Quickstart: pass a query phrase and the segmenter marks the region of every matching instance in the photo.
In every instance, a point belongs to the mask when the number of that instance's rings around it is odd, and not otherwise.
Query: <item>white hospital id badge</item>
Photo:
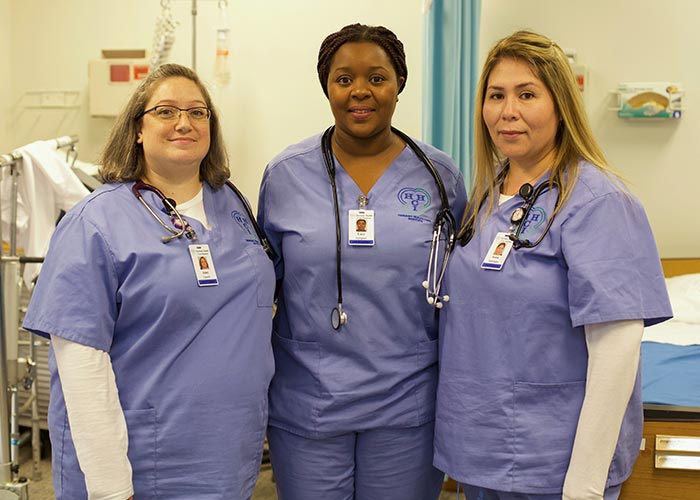
[[[198,286],[214,286],[219,284],[214,266],[214,262],[207,244],[194,244],[189,246],[189,248]]]
[[[374,210],[348,210],[348,225],[349,237],[348,241],[349,245],[358,246],[373,246],[375,241],[374,238]]]
[[[482,263],[481,268],[491,270],[501,270],[513,245],[513,243],[508,236],[509,233],[499,232],[492,243],[483,262]]]

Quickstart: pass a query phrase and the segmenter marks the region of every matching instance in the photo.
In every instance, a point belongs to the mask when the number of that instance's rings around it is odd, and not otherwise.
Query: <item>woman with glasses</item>
[[[49,417],[56,499],[176,499],[221,500],[250,498],[258,473],[267,418],[267,389],[274,369],[270,343],[274,274],[272,264],[251,227],[244,201],[225,185],[230,173],[217,115],[206,89],[193,70],[171,63],[156,68],[139,87],[116,122],[103,153],[101,175],[107,183],[82,201],[62,219],[53,238],[23,326],[51,340],[51,399]]]
[[[464,485],[467,500],[612,500],[618,497],[622,483],[630,474],[641,442],[642,410],[638,365],[643,327],[670,318],[671,311],[655,243],[643,208],[611,170],[590,129],[579,91],[564,52],[546,37],[523,30],[500,41],[489,52],[477,89],[475,157],[476,172],[459,244],[454,251],[444,284],[451,299],[440,314],[440,372],[436,415],[435,465]]]

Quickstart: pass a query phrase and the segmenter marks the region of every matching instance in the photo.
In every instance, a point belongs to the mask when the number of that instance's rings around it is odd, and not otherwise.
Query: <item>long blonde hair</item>
[[[560,121],[555,140],[555,153],[549,183],[557,182],[560,187],[561,200],[553,215],[566,203],[578,178],[578,162],[580,158],[591,163],[606,173],[616,175],[609,165],[591,130],[584,107],[582,98],[566,55],[558,45],[542,35],[528,31],[518,31],[499,41],[490,51],[484,64],[478,85],[475,112],[475,175],[472,180],[469,200],[460,233],[460,238],[470,228],[474,228],[481,212],[487,216],[493,209],[498,187],[497,173],[504,168],[507,159],[501,156],[492,140],[482,115],[486,90],[491,73],[499,62],[505,59],[512,59],[525,62],[548,89],[552,97]]]

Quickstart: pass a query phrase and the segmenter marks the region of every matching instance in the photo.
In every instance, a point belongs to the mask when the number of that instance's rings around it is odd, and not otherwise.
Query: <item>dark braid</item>
[[[319,52],[317,66],[318,75],[324,93],[328,98],[328,91],[327,86],[331,63],[334,55],[341,46],[350,42],[371,42],[381,47],[387,54],[399,78],[403,77],[403,81],[398,89],[398,93],[402,92],[407,80],[408,72],[403,44],[392,31],[382,26],[370,26],[359,24],[351,24],[338,31],[327,36],[322,43]]]

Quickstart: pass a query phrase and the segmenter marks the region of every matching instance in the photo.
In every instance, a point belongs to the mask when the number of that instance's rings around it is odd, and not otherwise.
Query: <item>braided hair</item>
[[[399,87],[398,94],[402,91],[406,83],[408,72],[403,44],[392,31],[382,26],[370,26],[359,24],[353,24],[344,27],[340,30],[327,36],[322,43],[318,55],[317,68],[318,76],[324,93],[328,98],[328,90],[327,86],[331,63],[336,52],[342,45],[352,42],[369,42],[380,46],[387,54],[399,78],[404,80]]]

